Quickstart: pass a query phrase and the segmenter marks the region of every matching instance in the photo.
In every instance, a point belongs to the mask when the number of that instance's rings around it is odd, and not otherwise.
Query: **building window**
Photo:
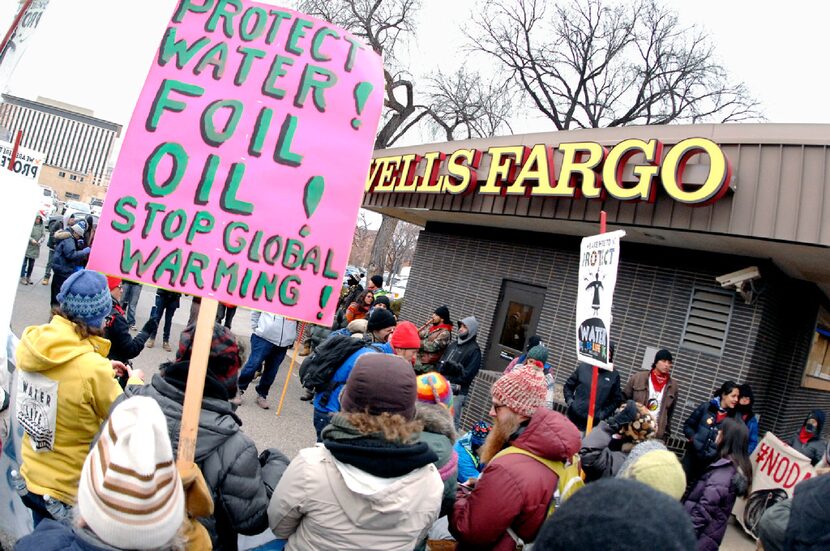
[[[75,193],[70,192],[66,191],[68,192],[65,192],[65,198],[68,200],[80,200],[80,195]]]
[[[734,298],[734,293],[712,288],[702,288],[694,287],[683,331],[681,342],[681,347],[687,349],[715,356],[721,356],[724,349],[730,323]]]
[[[802,382],[804,387],[830,391],[830,312],[821,306],[818,313],[810,351]]]
[[[60,178],[64,178],[66,177],[66,173],[62,171],[61,170],[58,174],[58,175]]]
[[[82,182],[84,182],[84,177],[80,177],[79,181]]]
[[[78,178],[76,174],[75,176],[74,174],[69,176],[69,179],[73,181],[77,181]]]

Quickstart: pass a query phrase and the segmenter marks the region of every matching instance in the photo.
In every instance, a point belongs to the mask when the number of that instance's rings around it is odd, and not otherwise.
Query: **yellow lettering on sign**
[[[482,154],[480,151],[473,149],[459,149],[452,153],[448,160],[447,169],[450,177],[442,177],[443,183],[442,189],[449,194],[465,194],[473,189],[477,180],[476,168],[478,168]],[[459,162],[466,161],[466,165]]]
[[[552,173],[553,163],[552,149],[543,144],[538,144],[530,148],[526,148],[526,153],[522,161],[522,166],[514,184],[507,189],[508,194],[515,193],[528,195],[535,194],[536,189],[552,190],[555,183]],[[528,186],[527,182],[535,183],[535,186]],[[517,191],[513,191],[515,187]]]
[[[399,155],[392,157],[383,157],[374,160],[378,162],[377,175],[377,181],[375,182],[373,191],[376,193],[386,193],[394,191],[396,171],[401,158]]]
[[[621,201],[628,200],[645,200],[652,203],[656,196],[656,187],[653,187],[653,180],[660,170],[659,162],[662,155],[662,143],[653,139],[647,142],[637,139],[628,139],[618,144],[611,149],[606,158],[603,169],[603,184],[610,196]],[[638,179],[634,187],[625,187],[622,182],[623,171],[630,158],[639,153],[643,153],[649,165],[636,165],[633,170]]]
[[[690,138],[680,142],[671,148],[663,162],[661,173],[661,181],[666,192],[675,201],[686,204],[693,204],[700,206],[714,202],[724,196],[727,191],[731,176],[731,167],[725,155],[719,146],[710,140],[703,138]],[[694,155],[706,153],[710,157],[709,173],[703,185],[695,190],[685,190],[683,182],[683,174],[686,164]]]
[[[576,143],[562,143],[558,147],[563,156],[563,160],[557,186],[550,195],[557,196],[573,196],[577,181],[577,175],[581,176],[583,197],[594,198],[600,197],[602,189],[601,178],[595,171],[596,167],[601,163],[606,153],[605,148],[597,143],[587,142],[578,142]]]
[[[418,193],[441,193],[441,185],[438,181],[438,174],[440,166],[446,156],[443,152],[428,152],[423,157],[425,161],[423,177],[415,176],[413,182]]]
[[[416,154],[409,154],[401,156],[401,166],[395,188],[395,192],[416,192],[416,186],[414,182],[415,173],[417,165],[420,160],[420,156]]]
[[[479,188],[479,193],[486,195],[497,195],[501,193],[501,188],[500,184],[503,180],[508,182],[512,181],[516,170],[516,163],[521,160],[524,150],[524,146],[505,146],[501,147],[495,146],[488,149],[488,153],[491,157],[490,167],[487,179],[484,185]]]

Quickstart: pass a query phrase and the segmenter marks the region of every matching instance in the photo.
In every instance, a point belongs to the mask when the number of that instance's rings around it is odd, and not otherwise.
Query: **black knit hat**
[[[387,308],[391,308],[391,303],[389,297],[385,295],[380,295],[382,296],[375,297],[374,300],[373,305],[382,304],[384,304]]]
[[[584,487],[563,503],[543,526],[535,540],[534,549],[541,551],[572,551],[586,549],[613,549],[617,551],[639,551],[645,547],[644,542],[648,542],[647,547],[666,551],[694,551],[698,546],[690,518],[678,501],[638,481],[627,479],[605,478]]]
[[[543,345],[543,343],[541,337],[537,335],[536,335],[529,337],[526,349],[528,351],[538,345]]]
[[[394,315],[390,310],[384,309],[375,309],[372,314],[368,322],[367,329],[369,331],[376,331],[390,327],[394,327],[397,323]]]
[[[383,276],[379,275],[375,275],[370,278],[370,280],[376,287],[381,288],[383,285]]]
[[[666,361],[673,362],[673,358],[671,353],[666,349],[660,349],[656,354],[654,358],[653,365],[656,365],[657,362],[665,360]]]
[[[440,317],[441,317],[444,323],[452,325],[450,317],[450,313],[448,307],[445,305],[439,307],[435,309],[434,313]]]

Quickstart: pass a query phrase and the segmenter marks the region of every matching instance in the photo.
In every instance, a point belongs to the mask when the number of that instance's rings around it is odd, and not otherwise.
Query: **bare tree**
[[[543,0],[487,0],[476,19],[473,31],[468,35],[476,49],[492,56],[523,91],[535,107],[554,123],[558,130],[624,125],[711,121],[727,122],[761,118],[758,105],[744,85],[731,83],[725,70],[714,58],[714,47],[705,33],[696,26],[682,27],[675,13],[653,0],[633,0],[624,4],[606,4],[601,0],[576,0],[552,7]]]
[[[437,131],[445,134],[447,142],[459,138],[487,137],[499,133],[502,129],[512,132],[508,119],[512,111],[514,95],[505,82],[492,80],[488,83],[484,82],[480,75],[461,68],[453,74],[447,75],[439,71],[429,79],[429,124]]]
[[[353,237],[352,246],[349,259],[350,264],[357,266],[364,266],[368,263],[371,252],[372,242],[376,232],[370,229],[368,219],[365,211],[361,209]]]
[[[386,250],[386,256],[384,270],[389,273],[389,277],[385,284],[391,284],[393,275],[398,274],[405,263],[412,261],[417,241],[421,228],[415,225],[405,222],[400,222],[396,228],[389,245]]]

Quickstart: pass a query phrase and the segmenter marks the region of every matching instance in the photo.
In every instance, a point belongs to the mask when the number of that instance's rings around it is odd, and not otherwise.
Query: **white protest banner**
[[[49,0],[34,0],[20,19],[4,50],[0,54],[0,89],[5,89],[16,67],[29,44],[31,38],[37,28],[48,5]],[[24,8],[26,4],[21,4],[20,10]]]
[[[578,361],[609,370],[613,369],[612,364],[607,360],[610,340],[611,310],[619,260],[620,240],[626,233],[622,230],[617,231],[586,237],[581,242],[579,261],[579,282],[576,312],[576,340]]]
[[[792,497],[794,488],[798,483],[816,475],[815,470],[808,458],[779,439],[772,432],[767,432],[750,457],[753,468],[753,479],[748,497],[737,501],[733,509],[733,513],[746,532],[757,539],[757,525],[765,510],[780,501]]]
[[[36,182],[41,169],[45,161],[45,154],[27,148],[19,147],[13,165],[13,172]],[[11,160],[13,149],[13,144],[5,141],[0,141],[0,170],[8,171],[8,167]]]

